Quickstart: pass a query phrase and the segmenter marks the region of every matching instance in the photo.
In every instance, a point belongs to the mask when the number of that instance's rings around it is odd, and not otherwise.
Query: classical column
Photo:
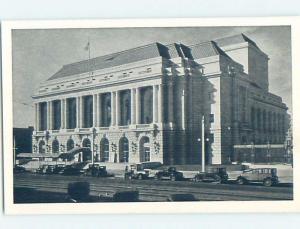
[[[65,104],[64,103],[65,99],[61,99],[61,129],[64,129],[65,127],[65,121],[64,118],[65,120],[64,111],[64,106]]]
[[[79,127],[82,128],[84,127],[84,120],[83,105],[83,98],[81,95],[79,102]]]
[[[34,130],[37,131],[39,130],[39,103],[35,103],[34,106],[35,104],[35,123]]]
[[[51,130],[53,129],[53,101],[50,101],[49,104],[49,113],[48,111],[49,115],[49,125],[48,129]]]
[[[93,127],[96,127],[97,125],[98,114],[97,105],[97,96],[98,98],[97,94],[94,94],[93,97]]]
[[[115,126],[115,92],[111,92],[111,126]]]
[[[50,126],[50,101],[47,101],[47,130],[51,129]]]
[[[131,100],[130,106],[131,110],[131,124],[135,124],[136,120],[135,113],[135,108],[136,110],[135,105],[135,99],[136,89],[132,88],[131,91],[131,98],[130,96]]]
[[[135,99],[136,99],[135,103],[136,111],[135,113],[136,119],[135,123],[138,124],[140,124],[140,120],[141,116],[140,111],[140,88],[136,88],[136,94]]]
[[[66,130],[68,127],[68,112],[67,99],[64,99],[64,126]]]
[[[153,85],[153,123],[157,123],[158,121],[158,113],[157,104],[157,100],[158,96],[157,95],[158,91],[158,87],[157,85]]]
[[[116,126],[119,126],[120,124],[120,93],[121,92],[117,91],[115,93],[115,113],[116,115],[115,119],[116,123]]]
[[[173,97],[173,83],[171,80],[168,84],[168,123],[173,123],[174,121],[174,117],[173,102],[174,104]]]
[[[161,84],[159,85],[158,86],[158,110],[157,108],[158,112],[158,123],[163,123],[164,121],[164,109],[163,111],[164,106],[163,99],[164,99],[163,92],[163,85]]]
[[[97,125],[99,128],[102,124],[102,107],[101,94],[98,94],[97,97],[98,97],[97,100],[97,107],[96,105],[97,113]]]
[[[76,128],[80,128],[80,97],[76,97]]]

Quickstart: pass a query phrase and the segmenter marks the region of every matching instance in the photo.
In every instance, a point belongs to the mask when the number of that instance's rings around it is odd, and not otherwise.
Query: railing
[[[127,126],[119,126],[119,129],[129,129],[129,126],[125,125]]]
[[[151,124],[137,124],[137,126],[136,124],[137,128],[147,128],[151,127]]]

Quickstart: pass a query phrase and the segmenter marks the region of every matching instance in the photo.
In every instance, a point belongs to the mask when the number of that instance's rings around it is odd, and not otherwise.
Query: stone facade
[[[222,164],[240,160],[240,154],[249,151],[246,146],[250,144],[283,144],[286,130],[286,107],[281,98],[268,92],[268,57],[251,40],[242,34],[234,37],[205,42],[189,46],[178,44],[163,45],[156,43],[64,66],[48,80],[42,84],[34,96],[36,113],[35,120],[35,129],[32,140],[34,153],[63,153],[74,147],[90,147],[93,153],[93,161],[128,162],[156,161],[166,164],[201,163],[201,143],[205,142],[207,164]],[[201,139],[201,120],[204,115],[205,139]],[[246,145],[244,150],[240,145]],[[74,98],[72,103],[70,98]]]

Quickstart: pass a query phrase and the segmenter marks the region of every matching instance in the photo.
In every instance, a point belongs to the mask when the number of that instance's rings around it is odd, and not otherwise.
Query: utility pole
[[[204,116],[202,116],[202,124],[201,128],[202,132],[201,136],[202,142],[202,154],[201,152],[202,158],[202,172],[205,172],[205,133],[204,126],[205,128],[204,121]]]

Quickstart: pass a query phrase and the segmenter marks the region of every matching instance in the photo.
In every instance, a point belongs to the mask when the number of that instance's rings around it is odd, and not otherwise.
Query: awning
[[[91,153],[91,149],[88,147],[76,147],[65,153],[61,153],[59,156],[59,158],[66,159],[73,159],[75,155],[81,152],[86,152]]]
[[[58,158],[60,154],[51,154],[47,153],[49,154],[44,153],[46,154],[34,153],[19,153],[21,154],[17,154],[16,157],[19,158]]]

